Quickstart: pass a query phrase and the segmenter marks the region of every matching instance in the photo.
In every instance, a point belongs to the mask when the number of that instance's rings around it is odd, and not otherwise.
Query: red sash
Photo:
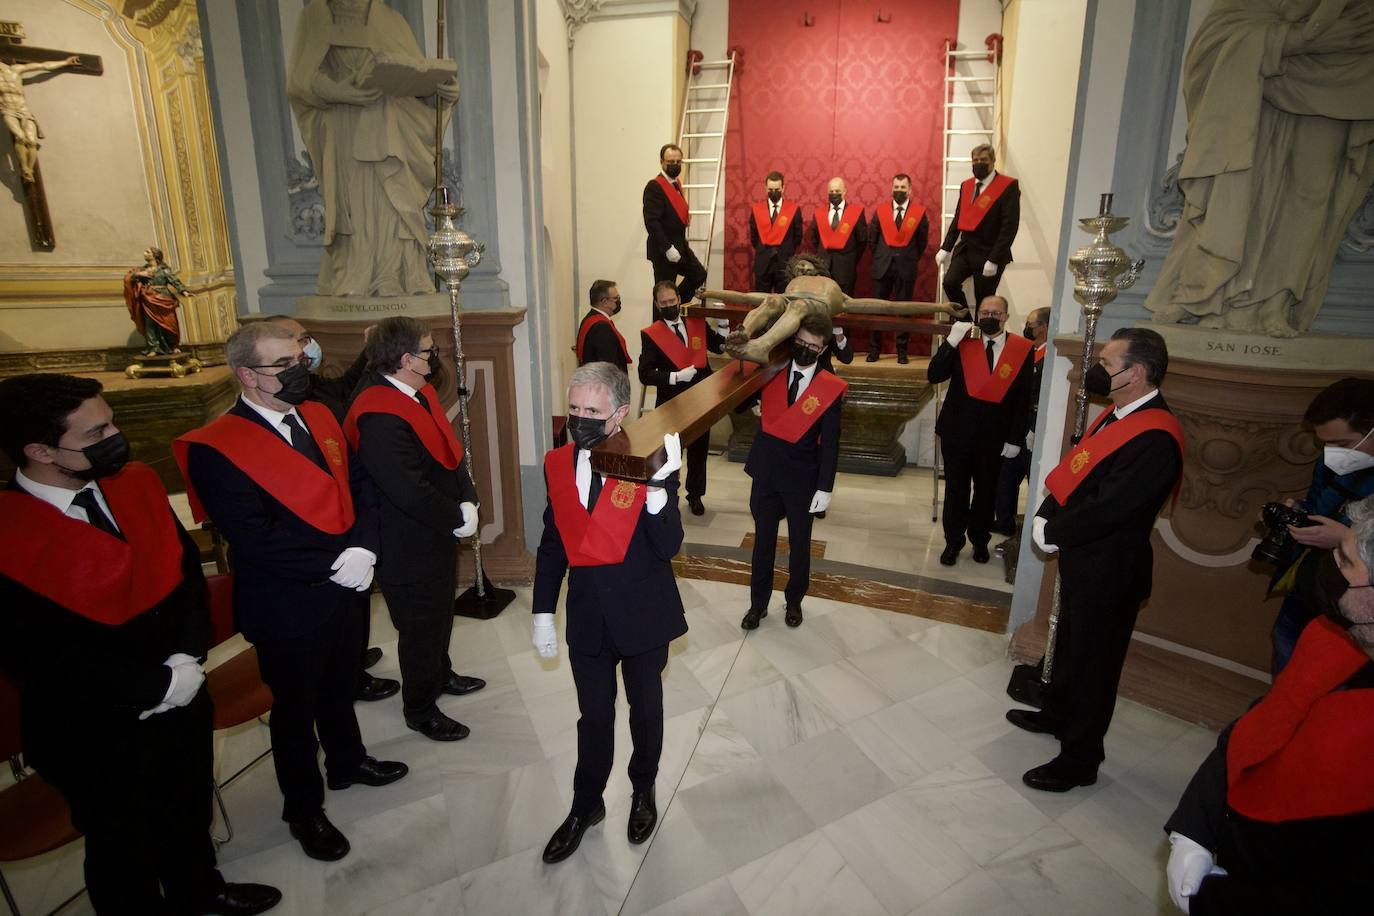
[[[1236,722],[1227,747],[1228,805],[1245,817],[1272,823],[1310,818],[1338,816],[1374,810],[1374,689],[1336,690],[1371,660],[1336,623],[1320,616],[1304,629],[1292,659],[1260,702]]]
[[[1099,463],[1139,434],[1152,430],[1161,430],[1169,433],[1177,443],[1181,454],[1186,450],[1183,430],[1177,417],[1168,411],[1157,408],[1147,408],[1134,411],[1098,432],[1109,413],[1105,411],[1094,423],[1087,436],[1062,459],[1046,478],[1046,487],[1062,507],[1078,486]]]
[[[974,202],[972,198],[973,191],[976,186],[976,179],[972,178],[967,179],[961,184],[958,229],[962,232],[976,230],[991,206],[1015,180],[1005,175],[998,173]]]
[[[822,369],[817,369],[809,385],[799,393],[796,401],[789,407],[786,401],[790,374],[793,370],[789,365],[765,386],[761,398],[762,428],[768,434],[791,443],[796,443],[838,398],[842,397],[847,389],[847,382]]]
[[[387,413],[401,418],[409,424],[431,456],[448,470],[455,470],[463,459],[463,449],[455,434],[451,423],[441,407],[439,397],[433,387],[427,384],[420,390],[429,405],[428,413],[415,399],[408,396],[389,382],[369,387],[360,393],[351,406],[345,419],[344,432],[355,451],[360,437],[358,422],[363,415],[370,413]]]
[[[608,325],[614,334],[619,344],[627,365],[634,363],[628,352],[626,341],[611,320],[600,312],[593,310],[584,319],[580,327],[576,343],[575,350],[579,365],[583,364],[584,360],[583,355],[586,337],[590,330],[599,323],[604,323]]]
[[[654,179],[659,185],[673,209],[684,226],[690,225],[690,216],[686,200],[676,186],[661,174]]]
[[[816,210],[816,224],[819,240],[824,250],[842,250],[846,245],[857,222],[857,215],[861,214],[861,208],[846,203],[839,227],[832,229],[829,223],[830,206],[819,206]]]
[[[607,477],[591,514],[581,503],[576,484],[573,454],[574,445],[569,444],[546,453],[544,464],[547,489],[557,528],[571,567],[615,565],[623,561],[647,497],[647,487],[630,481]]]
[[[896,249],[905,248],[912,240],[925,213],[925,207],[909,200],[901,229],[895,225],[891,203],[878,209],[877,217],[885,240],[890,248]]]
[[[1001,403],[1033,347],[1028,339],[1007,334],[998,363],[989,371],[984,340],[965,339],[960,343],[959,350],[965,385],[970,397],[992,403]]]
[[[1043,344],[1034,349],[1033,358],[1035,363],[1040,364],[1043,360],[1047,349],[1047,345]]]
[[[663,321],[656,321],[649,327],[642,330],[641,334],[649,338],[679,370],[694,366],[698,369],[706,368],[707,362],[706,330],[704,318],[685,318],[684,323],[689,342],[685,346],[676,333]]]
[[[98,623],[118,627],[159,604],[182,582],[183,548],[165,490],[155,472],[140,462],[130,462],[122,471],[98,483],[124,540],[62,513],[46,501],[17,490],[0,491],[0,574],[70,611]]]
[[[307,401],[297,407],[329,467],[328,475],[307,457],[294,449],[282,436],[249,419],[226,413],[205,426],[177,437],[172,450],[187,485],[187,496],[196,522],[204,521],[207,516],[186,467],[190,443],[205,445],[217,451],[303,521],[328,534],[343,534],[352,527],[355,517],[350,486],[347,452],[343,445],[344,435],[331,411],[319,402]]]
[[[799,209],[797,203],[783,202],[780,206],[777,220],[770,220],[770,208],[768,202],[755,202],[753,206],[753,216],[761,243],[766,246],[775,247],[782,244],[789,228]]]

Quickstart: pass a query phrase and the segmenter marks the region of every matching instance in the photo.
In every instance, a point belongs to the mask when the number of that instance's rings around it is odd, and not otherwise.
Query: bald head
[[[846,197],[846,186],[844,180],[839,177],[834,177],[828,182],[827,189],[827,195],[828,201],[832,204],[837,204],[843,202]]]

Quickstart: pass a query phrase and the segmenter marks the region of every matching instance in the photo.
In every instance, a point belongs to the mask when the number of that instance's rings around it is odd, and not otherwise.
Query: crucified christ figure
[[[753,306],[741,325],[726,338],[725,349],[729,356],[766,366],[773,348],[795,336],[803,316],[809,313],[824,313],[833,319],[841,313],[909,316],[953,313],[950,306],[930,303],[893,301],[870,298],[851,298],[828,276],[818,259],[808,253],[793,256],[787,266],[788,284],[782,293],[774,293],[703,290],[698,293],[700,299]]]
[[[12,135],[20,173],[24,182],[33,183],[40,141],[43,136],[36,119],[29,108],[24,94],[23,83],[26,74],[51,71],[81,64],[81,57],[74,55],[65,59],[36,63],[7,63],[0,59],[0,115]]]

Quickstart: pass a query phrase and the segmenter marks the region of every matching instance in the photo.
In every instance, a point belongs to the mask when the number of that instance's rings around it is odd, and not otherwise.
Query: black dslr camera
[[[1288,526],[1307,527],[1317,524],[1310,520],[1308,513],[1300,509],[1276,502],[1268,502],[1262,507],[1261,514],[1262,521],[1267,530],[1264,536],[1252,553],[1252,559],[1276,565],[1294,541]]]

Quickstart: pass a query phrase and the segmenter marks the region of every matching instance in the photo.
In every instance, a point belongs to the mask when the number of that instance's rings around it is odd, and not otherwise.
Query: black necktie
[[[685,330],[681,322],[674,322],[673,327],[676,334],[683,344],[687,345],[687,339],[685,334]]]
[[[832,215],[830,223],[830,227],[833,229],[837,229],[840,223],[841,215],[838,205],[832,207]]]
[[[793,377],[788,390],[788,406],[793,405],[799,393],[799,386],[803,373],[799,370],[795,370]]]
[[[1106,417],[1097,428],[1099,431],[1114,422],[1118,419],[1114,409],[1107,411]]]
[[[770,203],[771,213],[770,222],[776,222],[777,217],[778,213],[778,205],[775,203]]]
[[[123,538],[111,519],[101,507],[96,498],[94,490],[90,488],[86,488],[77,492],[71,503],[81,508],[86,512],[89,523],[98,529],[117,538]]]
[[[587,504],[587,511],[592,513],[603,484],[601,475],[592,469]]]
[[[994,340],[990,338],[986,341],[986,355],[987,363],[990,373],[993,369],[995,364],[994,353]]]
[[[896,219],[896,223],[899,228],[904,218],[905,206],[900,204],[897,209]]]
[[[325,469],[323,456],[310,434],[293,414],[285,414],[282,423],[289,429],[291,444],[294,449],[309,459],[319,467]]]
[[[422,392],[418,391],[415,394],[416,400],[425,411],[427,413],[431,413],[431,409],[428,401]]]

